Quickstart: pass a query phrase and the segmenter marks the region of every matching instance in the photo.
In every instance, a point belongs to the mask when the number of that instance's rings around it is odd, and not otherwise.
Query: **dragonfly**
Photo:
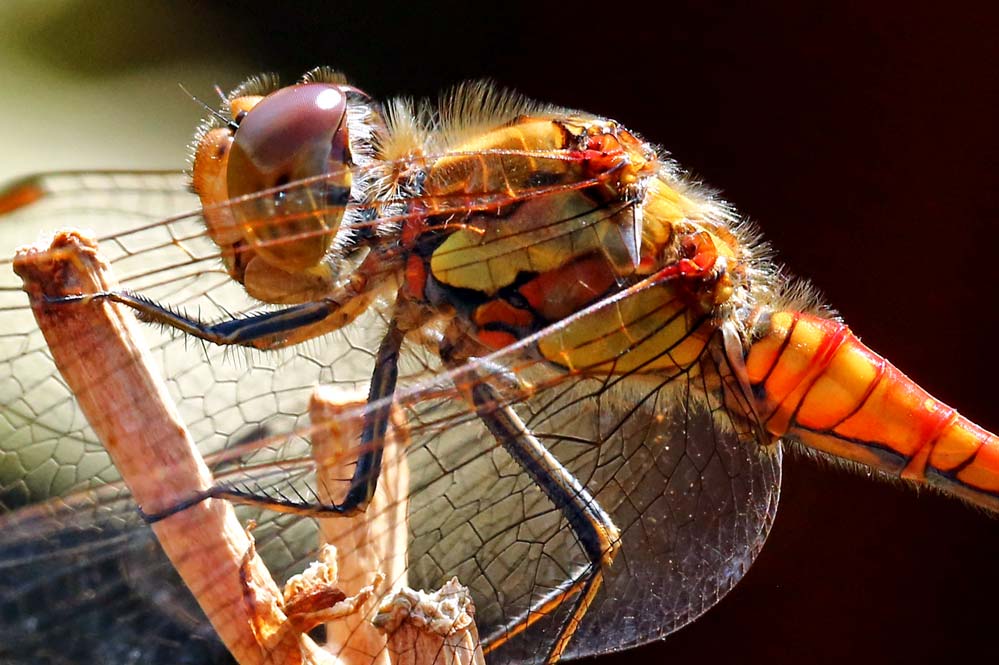
[[[321,523],[364,514],[378,488],[387,442],[403,439],[410,473],[406,582],[431,589],[453,575],[471,589],[488,657],[498,662],[547,662],[617,650],[662,638],[702,616],[740,580],[764,545],[778,505],[783,447],[790,446],[950,494],[987,511],[999,508],[999,440],[935,399],[862,343],[809,289],[781,273],[755,228],[643,138],[610,119],[534,102],[484,84],[461,85],[436,103],[378,102],[329,69],[318,69],[286,88],[270,77],[255,78],[224,96],[195,134],[191,173],[118,172],[48,174],[13,183],[0,199],[8,248],[61,225],[92,226],[122,288],[52,302],[67,308],[111,302],[135,313],[176,405],[214,471],[216,484],[165,509],[137,506],[61,378],[12,271],[3,277],[0,402],[3,410],[0,539],[1,652],[10,659],[46,659],[56,633],[66,660],[205,662],[226,656],[147,527],[207,501],[229,501],[257,523],[256,548],[281,578],[301,570],[315,556]],[[339,479],[340,500],[323,500],[309,448],[308,400],[316,383],[367,393],[350,471]],[[116,623],[115,640],[102,637],[107,620]]]

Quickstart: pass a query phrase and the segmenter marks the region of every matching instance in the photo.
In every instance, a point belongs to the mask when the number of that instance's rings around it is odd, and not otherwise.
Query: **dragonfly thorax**
[[[426,191],[432,198],[459,194],[471,197],[490,191],[510,191],[512,203],[458,215],[428,216],[402,235],[414,240],[407,260],[405,283],[410,296],[432,307],[454,310],[481,345],[496,350],[545,330],[536,348],[550,362],[573,371],[626,373],[674,371],[695,365],[716,325],[714,310],[731,296],[731,285],[719,256],[732,255],[722,239],[695,221],[705,214],[704,205],[671,185],[653,150],[614,122],[557,116],[522,117],[459,148],[477,152],[441,160],[426,178]],[[531,151],[559,152],[564,160],[532,160]],[[570,321],[572,315],[595,307],[581,323]],[[597,304],[624,293],[619,302],[602,307]],[[654,349],[670,348],[672,352],[653,358]],[[508,155],[496,152],[515,148],[524,152]]]

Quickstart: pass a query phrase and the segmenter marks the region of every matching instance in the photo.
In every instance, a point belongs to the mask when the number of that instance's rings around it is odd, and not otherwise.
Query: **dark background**
[[[996,251],[999,246],[999,77],[999,10],[959,3],[801,6],[797,2],[715,9],[686,2],[643,7],[630,3],[443,4],[430,8],[419,5],[244,2],[59,3],[48,18],[16,37],[33,59],[99,86],[112,77],[170,63],[193,73],[224,60],[233,72],[282,71],[288,80],[317,64],[332,64],[373,95],[429,95],[462,79],[488,77],[537,98],[610,116],[670,149],[673,156],[758,222],[791,272],[811,278],[861,338],[936,395],[988,429],[998,430]],[[743,582],[711,612],[662,643],[599,661],[605,663],[662,658],[678,663],[732,661],[747,663],[914,663],[995,658],[999,583],[999,522],[959,503],[793,458],[787,461],[781,510],[766,548]]]

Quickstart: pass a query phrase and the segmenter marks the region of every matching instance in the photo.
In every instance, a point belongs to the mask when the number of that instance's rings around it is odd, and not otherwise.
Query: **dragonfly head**
[[[229,273],[257,297],[273,303],[309,299],[305,293],[331,280],[324,260],[341,224],[350,195],[352,158],[348,122],[348,95],[363,93],[346,84],[308,80],[263,95],[239,88],[227,101],[230,120],[202,131],[196,140],[193,169],[193,186],[202,203],[209,234],[221,250]],[[258,275],[255,287],[263,293],[253,293],[250,274]],[[281,293],[292,288],[299,293]]]

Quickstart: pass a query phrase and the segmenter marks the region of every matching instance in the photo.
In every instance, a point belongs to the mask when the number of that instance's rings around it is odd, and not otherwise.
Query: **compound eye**
[[[283,88],[262,99],[241,119],[233,141],[226,169],[228,196],[233,199],[276,187],[280,188],[304,179],[312,180],[270,194],[232,203],[233,214],[247,241],[269,263],[288,272],[300,271],[319,264],[325,255],[340,224],[351,187],[349,139],[346,120],[347,104],[345,93],[338,85],[312,82]]]

